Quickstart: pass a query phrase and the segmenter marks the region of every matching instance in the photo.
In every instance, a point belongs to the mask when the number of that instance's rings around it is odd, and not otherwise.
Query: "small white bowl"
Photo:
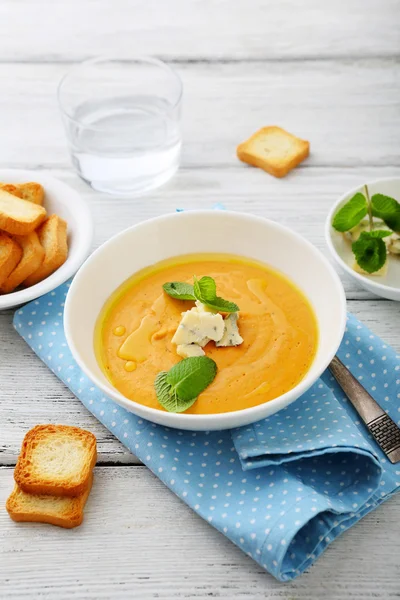
[[[344,332],[346,317],[346,305],[343,287],[334,269],[318,250],[302,237],[283,226],[263,218],[227,211],[204,210],[183,212],[156,218],[132,227],[118,234],[96,250],[80,269],[73,281],[66,299],[64,318],[66,338],[75,360],[95,385],[124,408],[146,419],[166,426],[190,430],[220,430],[239,426],[257,421],[282,409],[302,395],[318,378],[327,367],[339,347]],[[319,343],[315,358],[308,372],[301,382],[290,391],[273,400],[251,408],[227,413],[198,415],[170,413],[147,407],[124,397],[105,377],[96,359],[93,342],[96,320],[105,302],[117,287],[138,270],[167,258],[183,254],[204,252],[229,253],[259,260],[287,275],[306,295],[315,310],[319,329]]]
[[[0,295],[0,310],[16,307],[32,300],[52,290],[64,282],[75,273],[89,254],[93,238],[93,220],[88,205],[72,187],[40,171],[8,169],[0,169],[0,181],[8,183],[19,183],[32,181],[40,183],[44,187],[45,193],[45,201],[44,205],[49,215],[55,213],[64,219],[68,226],[68,242],[69,250],[68,257],[65,263],[51,275],[42,281],[32,286],[8,294]]]
[[[340,267],[363,288],[378,296],[393,300],[400,301],[400,258],[388,255],[389,265],[387,272],[383,275],[365,275],[357,273],[352,267],[354,260],[354,256],[352,252],[350,243],[345,240],[342,234],[334,230],[332,226],[332,222],[335,214],[355,193],[359,192],[364,193],[364,186],[362,185],[347,192],[335,203],[330,211],[326,221],[325,230],[326,241],[333,258]],[[381,193],[393,197],[400,202],[400,178],[386,178],[367,182],[368,189],[371,196],[377,193]]]

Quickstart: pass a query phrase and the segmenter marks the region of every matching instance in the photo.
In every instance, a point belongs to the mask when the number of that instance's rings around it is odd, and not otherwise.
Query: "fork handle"
[[[329,364],[329,369],[355,408],[362,419],[366,424],[383,415],[386,414],[380,406],[343,364],[336,355]]]
[[[400,461],[400,429],[396,424],[386,413],[338,358],[335,356],[329,365],[329,369],[364,422],[377,443],[393,465]]]

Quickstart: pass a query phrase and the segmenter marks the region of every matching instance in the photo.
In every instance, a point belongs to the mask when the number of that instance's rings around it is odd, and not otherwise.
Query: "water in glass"
[[[143,192],[157,187],[169,178],[178,169],[181,146],[179,122],[165,99],[147,95],[132,95],[96,100],[89,100],[76,107],[71,128],[70,142],[73,161],[79,173],[97,190],[125,193]]]

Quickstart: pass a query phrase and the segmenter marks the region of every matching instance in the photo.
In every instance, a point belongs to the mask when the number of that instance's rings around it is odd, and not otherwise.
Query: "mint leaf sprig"
[[[175,365],[168,371],[161,371],[156,377],[154,384],[158,401],[168,412],[180,413],[185,411],[192,406],[197,399],[198,395],[206,389],[211,384],[215,377],[217,372],[217,365],[211,358],[204,356],[198,357],[191,357],[184,359]]]
[[[361,233],[359,239],[352,244],[352,250],[355,256],[357,263],[362,269],[368,273],[373,273],[380,270],[386,262],[387,254],[386,246],[382,238],[386,237],[391,235],[391,231],[383,230],[375,230],[369,232],[365,231]]]
[[[216,295],[216,285],[213,278],[205,276],[198,280],[194,275],[194,294],[198,300],[210,308],[218,312],[234,313],[239,311],[239,306],[233,302],[228,301]]]
[[[335,215],[332,224],[334,229],[340,232],[344,232],[348,231],[360,223],[361,220],[367,215],[368,211],[367,201],[364,195],[359,192],[354,195]]]
[[[357,264],[365,271],[370,274],[375,273],[383,267],[387,259],[387,248],[382,238],[390,236],[393,232],[400,233],[400,203],[393,198],[382,194],[375,194],[370,198],[368,187],[364,185],[365,194],[358,192],[337,212],[332,221],[333,228],[342,233],[352,230],[368,215],[369,231],[363,231],[357,240],[353,242],[352,248]],[[374,217],[379,218],[392,231],[375,229]]]
[[[400,204],[393,198],[380,194],[374,194],[371,199],[372,214],[377,217],[383,220],[388,227],[397,233],[400,232]]]
[[[168,282],[163,285],[164,291],[173,298],[181,300],[190,300],[195,301],[196,299],[194,295],[193,285],[187,283],[177,282]]]
[[[180,282],[168,282],[163,285],[164,291],[173,298],[181,300],[186,300],[199,301],[208,307],[218,312],[234,313],[240,310],[238,305],[234,303],[217,296],[216,289],[216,284],[214,279],[208,276],[204,276],[199,281],[194,275],[194,285]]]

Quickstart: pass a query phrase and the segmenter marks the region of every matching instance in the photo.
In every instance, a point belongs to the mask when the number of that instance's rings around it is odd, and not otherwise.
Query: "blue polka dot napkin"
[[[179,497],[279,580],[288,581],[303,573],[336,537],[397,491],[400,485],[400,465],[391,465],[370,437],[341,390],[328,372],[303,396],[291,406],[260,422],[233,431],[213,432],[189,432],[165,428],[145,421],[126,411],[102,394],[79,369],[68,349],[63,330],[63,309],[68,283],[18,310],[14,319],[15,328],[36,353],[102,423],[135,454]],[[349,316],[347,330],[339,352],[339,357],[396,422],[400,422],[400,357],[352,316]]]

